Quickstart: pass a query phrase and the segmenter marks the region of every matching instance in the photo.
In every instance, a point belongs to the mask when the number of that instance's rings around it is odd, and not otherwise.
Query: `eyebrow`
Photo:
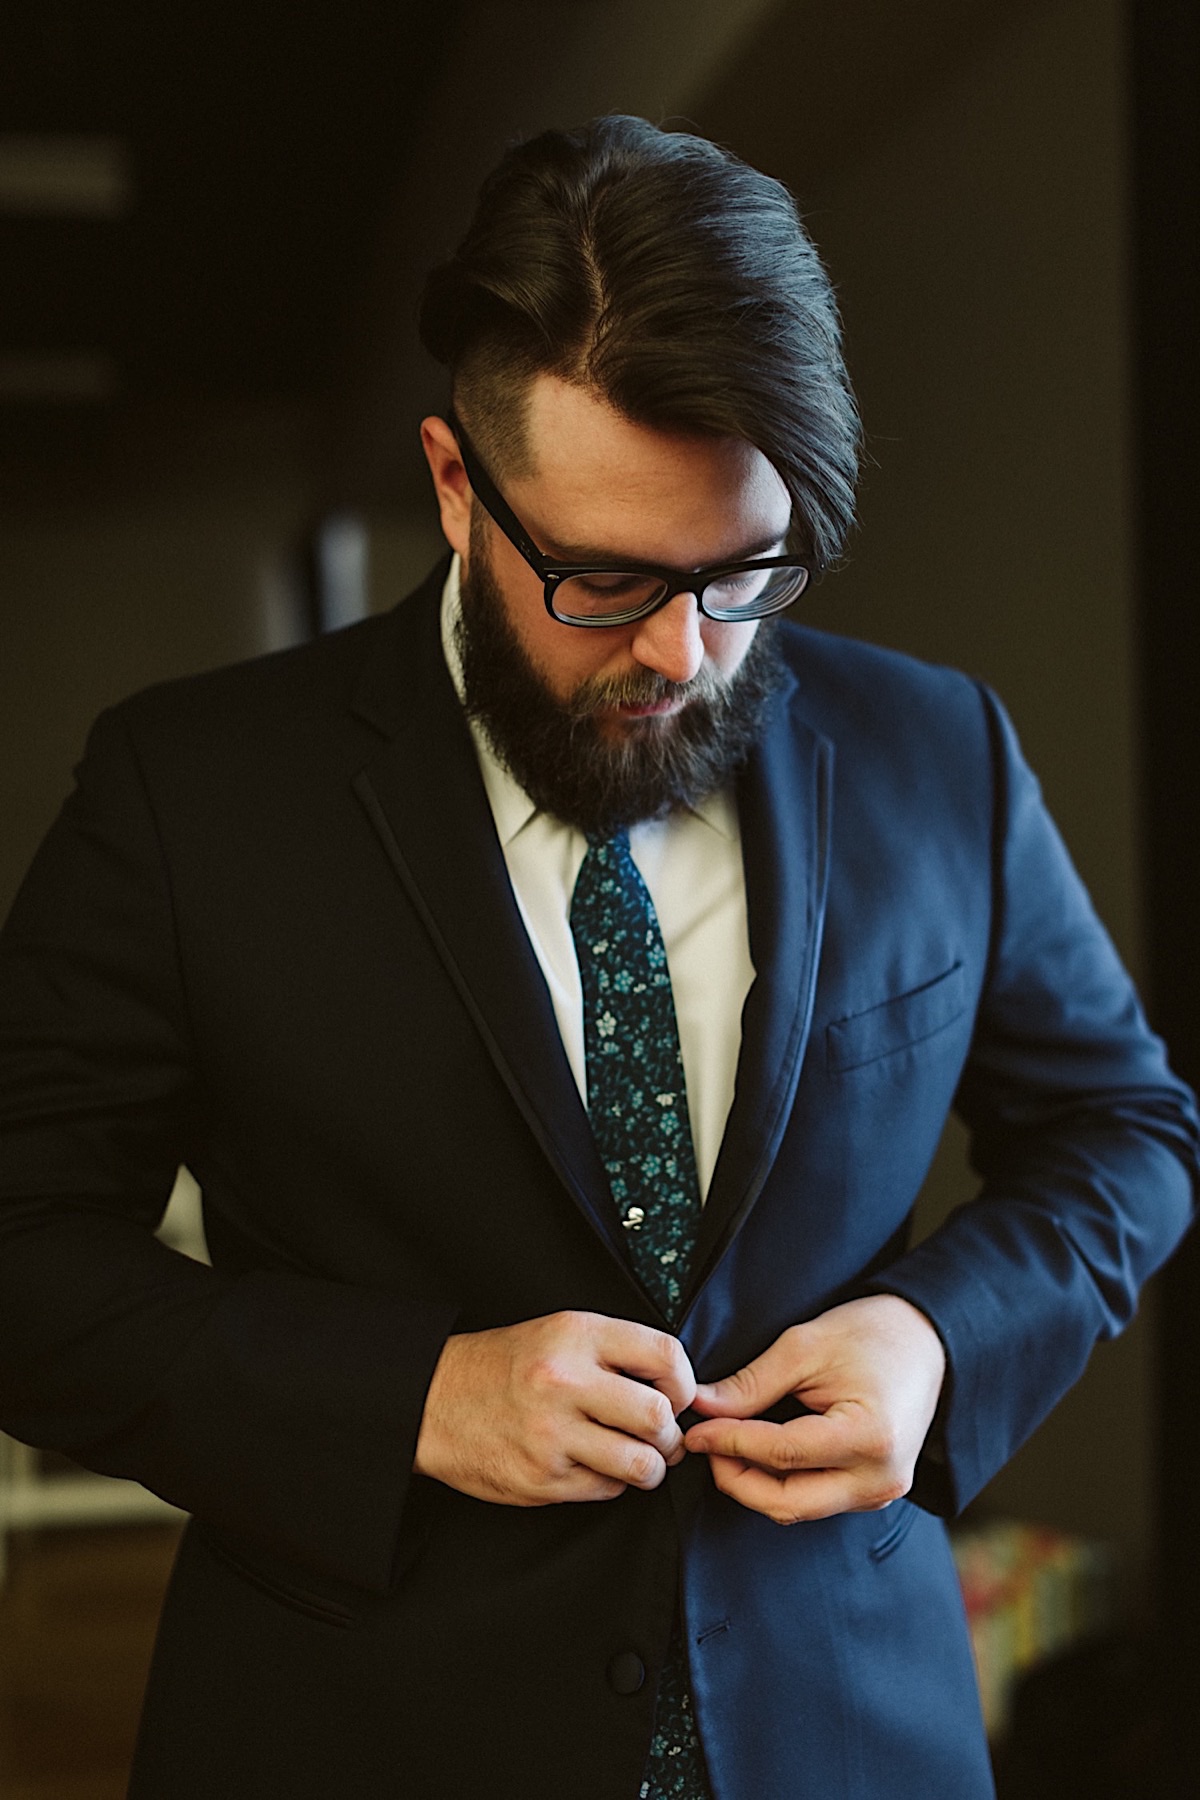
[[[660,565],[646,559],[616,554],[610,549],[586,545],[564,544],[547,538],[541,549],[547,562],[588,568],[609,567],[632,569],[647,567],[670,567],[674,573],[688,573],[671,565]],[[780,545],[786,545],[787,531],[759,539],[734,554],[722,557],[715,564],[705,566],[719,567],[751,560],[768,555]]]

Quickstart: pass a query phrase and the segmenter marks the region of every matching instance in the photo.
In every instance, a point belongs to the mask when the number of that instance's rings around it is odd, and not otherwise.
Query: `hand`
[[[679,1341],[665,1333],[636,1323],[584,1312],[564,1312],[500,1328],[449,1337],[435,1368],[420,1426],[414,1468],[478,1499],[523,1506],[615,1498],[628,1486],[653,1490],[686,1452],[675,1416],[693,1403],[695,1378]]]
[[[761,1355],[730,1378],[697,1387],[694,1409],[709,1416],[686,1433],[687,1450],[708,1454],[715,1485],[730,1497],[782,1524],[886,1506],[909,1490],[916,1461],[933,1418],[945,1373],[945,1352],[926,1315],[898,1296],[879,1295],[848,1302],[785,1332]],[[795,1396],[811,1409],[811,1414],[777,1425],[755,1416],[787,1395]]]

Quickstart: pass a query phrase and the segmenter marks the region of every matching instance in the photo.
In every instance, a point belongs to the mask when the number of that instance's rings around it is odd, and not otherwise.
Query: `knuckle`
[[[648,1395],[646,1413],[648,1426],[655,1435],[669,1433],[674,1425],[674,1413],[670,1402],[664,1394],[653,1392]]]
[[[676,1380],[685,1380],[690,1372],[690,1365],[682,1345],[678,1339],[671,1334],[655,1330],[654,1334],[656,1351],[660,1356],[667,1372]]]
[[[877,1478],[860,1486],[854,1499],[850,1502],[849,1509],[856,1512],[877,1512],[885,1509],[907,1494],[910,1484],[898,1475]]]
[[[562,1310],[545,1316],[539,1322],[542,1338],[552,1345],[578,1341],[588,1324],[589,1315],[575,1310]]]
[[[527,1378],[531,1387],[548,1395],[559,1394],[572,1386],[572,1374],[564,1359],[550,1350],[543,1350],[534,1356],[529,1368]]]
[[[540,1421],[534,1421],[519,1449],[518,1454],[524,1485],[536,1488],[550,1485],[559,1473],[560,1461],[555,1440],[550,1430],[542,1428]]]
[[[883,1420],[875,1420],[866,1430],[861,1442],[861,1451],[864,1459],[885,1469],[893,1467],[897,1459],[897,1446],[895,1432]]]
[[[509,1477],[504,1490],[513,1494],[520,1504],[528,1506],[543,1506],[551,1503],[555,1497],[555,1485],[544,1467],[529,1458],[520,1458],[515,1461],[508,1473]]]
[[[587,1328],[590,1316],[582,1312],[571,1310],[562,1310],[546,1317],[543,1322],[545,1336],[551,1344],[561,1344],[569,1342],[577,1342],[582,1334]]]
[[[774,1523],[785,1528],[801,1522],[803,1514],[794,1497],[789,1495],[786,1489],[781,1486],[780,1490],[766,1510],[768,1518]]]
[[[637,1445],[630,1451],[627,1462],[628,1481],[634,1485],[641,1487],[652,1486],[660,1479],[664,1471],[662,1459],[654,1449],[647,1445]]]

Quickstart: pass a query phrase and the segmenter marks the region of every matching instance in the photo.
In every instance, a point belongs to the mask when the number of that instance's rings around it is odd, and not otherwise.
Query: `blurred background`
[[[478,182],[511,139],[615,109],[711,135],[791,187],[839,290],[869,449],[858,532],[843,568],[803,601],[810,620],[966,668],[996,684],[1009,706],[1074,855],[1185,1076],[1200,1075],[1200,1011],[1190,917],[1197,888],[1197,637],[1192,544],[1197,509],[1196,12],[1166,0],[636,0],[180,0],[9,0],[0,14],[0,913],[66,791],[89,722],[103,705],[146,683],[274,648],[398,602],[440,553],[416,427],[446,392],[415,338],[422,275],[461,235]],[[1005,1793],[1155,1792],[1176,1691],[1188,1716],[1200,1603],[1191,1494],[1197,1472],[1200,1275],[1185,1253],[1122,1341],[1102,1348],[1086,1378],[975,1509],[961,1557]],[[0,1604],[0,1792],[14,1800],[105,1800],[118,1796],[173,1526],[98,1525],[137,1508],[122,1498],[59,1499],[70,1476],[9,1452],[0,1481],[0,1541],[9,1551]],[[926,1222],[972,1191],[961,1142],[952,1129],[921,1206]]]

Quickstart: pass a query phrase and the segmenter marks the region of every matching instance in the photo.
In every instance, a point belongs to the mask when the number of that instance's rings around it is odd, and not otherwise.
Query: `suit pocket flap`
[[[870,1063],[932,1036],[956,1019],[966,1009],[966,982],[962,963],[956,963],[946,972],[923,986],[828,1026],[826,1036],[828,1066],[833,1072],[844,1071]]]

